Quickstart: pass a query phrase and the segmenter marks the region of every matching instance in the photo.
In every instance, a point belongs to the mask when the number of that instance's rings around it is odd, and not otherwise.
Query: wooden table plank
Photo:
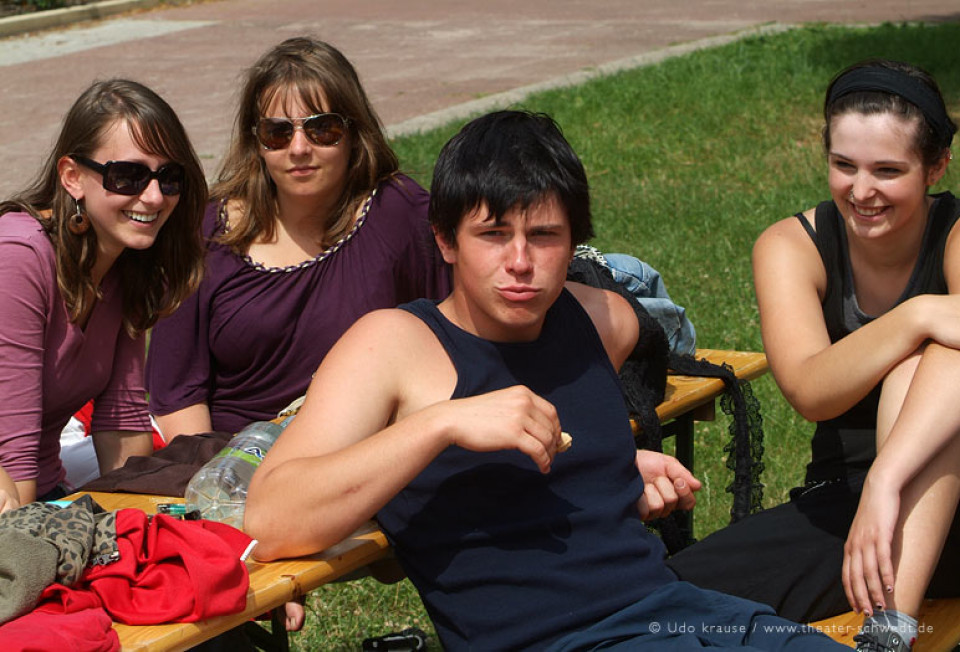
[[[724,385],[722,379],[670,374],[667,378],[667,383],[664,400],[656,409],[662,423],[707,404],[712,404],[715,399],[723,393]],[[767,372],[768,365],[765,353],[704,349],[697,349],[695,358],[699,359],[704,358],[715,364],[725,363],[731,366],[736,376],[743,380],[752,380]]]
[[[924,600],[918,620],[920,631],[917,642],[914,647],[914,652],[944,652],[953,649],[960,641],[960,598],[948,599]],[[811,626],[826,634],[836,641],[854,648],[855,644],[853,638],[858,633],[864,617],[851,611],[839,615],[835,617],[811,623]]]

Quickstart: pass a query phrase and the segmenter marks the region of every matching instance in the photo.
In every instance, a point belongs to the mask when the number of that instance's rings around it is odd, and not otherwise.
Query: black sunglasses
[[[80,155],[73,154],[69,156],[78,163],[102,175],[102,186],[108,191],[127,196],[132,196],[141,194],[153,179],[157,179],[162,195],[175,196],[181,193],[184,181],[184,169],[182,165],[172,162],[165,164],[155,171],[141,163],[129,161],[110,161],[102,164]]]
[[[302,118],[261,118],[252,130],[260,143],[265,149],[272,150],[284,149],[289,145],[293,138],[296,129],[300,128],[311,142],[319,146],[329,147],[338,145],[342,140],[347,130],[349,120],[338,113],[321,113]]]

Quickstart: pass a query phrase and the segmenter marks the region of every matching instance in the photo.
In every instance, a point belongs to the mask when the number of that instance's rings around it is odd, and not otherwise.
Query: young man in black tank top
[[[446,649],[580,649],[619,644],[625,649],[687,650],[702,646],[786,650],[844,649],[824,636],[779,618],[768,607],[680,583],[664,565],[662,544],[644,528],[640,519],[692,507],[699,482],[673,458],[635,449],[615,372],[637,343],[639,327],[632,307],[619,295],[564,281],[575,245],[592,236],[587,181],[580,161],[548,116],[502,111],[473,121],[444,147],[435,170],[429,216],[445,259],[453,267],[453,291],[445,301],[409,303],[401,309],[375,312],[359,320],[326,357],[309,389],[304,407],[268,455],[250,487],[245,529],[260,541],[253,554],[263,560],[312,553],[341,541],[367,520],[377,515],[408,575],[419,589]],[[573,436],[572,450],[560,453],[563,428]]]

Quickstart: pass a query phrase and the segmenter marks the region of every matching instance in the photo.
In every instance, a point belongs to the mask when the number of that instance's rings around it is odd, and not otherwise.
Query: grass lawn
[[[940,82],[953,116],[960,116],[960,23],[931,26],[891,25],[862,29],[813,26],[778,35],[756,37],[566,89],[537,94],[521,106],[553,115],[584,162],[592,188],[596,238],[592,243],[603,251],[630,253],[659,269],[674,300],[685,307],[697,330],[698,345],[708,348],[762,350],[750,265],[750,251],[755,238],[767,225],[828,198],[820,137],[823,94],[831,77],[845,66],[863,58],[880,56],[913,62],[929,70]],[[430,622],[409,582],[386,586],[368,579],[321,588],[309,596],[307,626],[290,640],[296,648],[307,650],[359,649],[362,638],[416,625],[430,632]],[[768,376],[752,383],[762,406],[766,438],[765,505],[777,505],[802,478],[812,426],[791,411]],[[720,414],[718,422],[698,426],[696,473],[704,483],[696,512],[696,535],[702,537],[727,522],[731,502],[724,489],[732,476],[722,463],[727,418]],[[440,146],[462,126],[458,123],[424,134],[395,140],[403,169],[427,187]],[[959,190],[957,169],[947,174],[939,189]]]

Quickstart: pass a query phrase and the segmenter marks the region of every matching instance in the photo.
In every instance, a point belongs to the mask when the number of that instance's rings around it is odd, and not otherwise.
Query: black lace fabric
[[[734,502],[731,512],[731,523],[739,520],[745,516],[762,510],[764,484],[759,480],[763,470],[764,440],[762,417],[759,403],[747,381],[738,380],[739,392],[729,392],[722,397],[720,403],[722,411],[732,418],[728,428],[731,438],[723,450],[729,454],[726,463],[727,468],[734,472],[734,480],[725,490],[734,495]]]
[[[764,439],[762,416],[759,402],[756,398],[748,381],[737,378],[730,365],[716,365],[704,359],[696,359],[691,356],[670,355],[669,367],[672,371],[685,375],[720,378],[725,384],[725,393],[720,399],[721,410],[731,418],[728,430],[730,438],[723,450],[728,455],[726,465],[734,474],[734,479],[725,489],[734,496],[731,511],[731,523],[736,522],[748,515],[762,510],[763,490],[764,486],[760,480],[763,469]]]

